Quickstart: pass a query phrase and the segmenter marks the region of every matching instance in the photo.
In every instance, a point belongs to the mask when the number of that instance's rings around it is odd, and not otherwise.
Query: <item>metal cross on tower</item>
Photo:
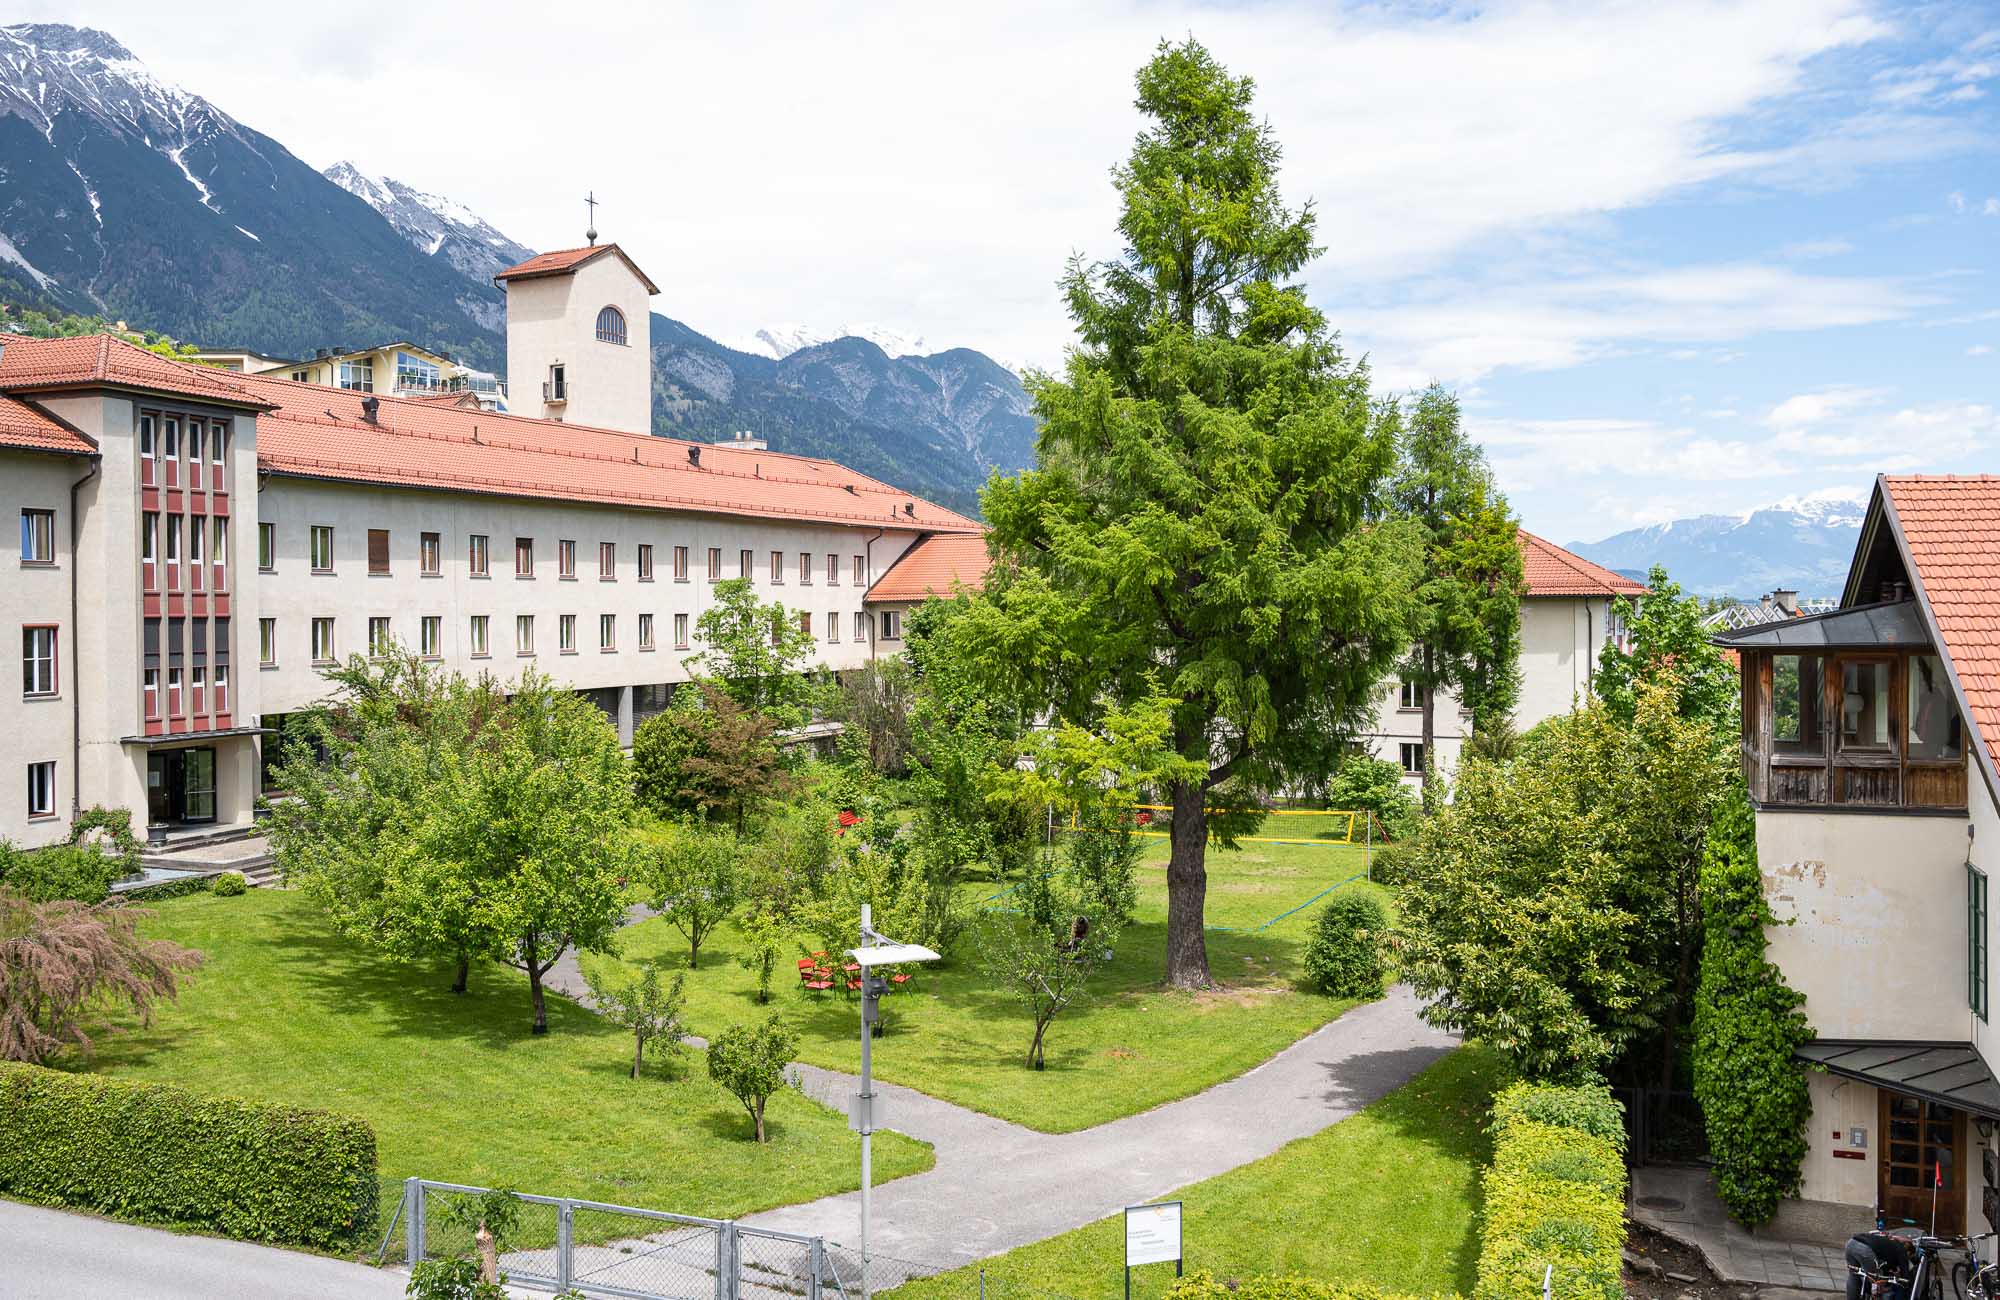
[[[586,233],[587,244],[594,245],[597,239],[597,233],[594,214],[597,201],[594,197],[594,189],[587,193],[586,202],[589,212],[588,227]]]

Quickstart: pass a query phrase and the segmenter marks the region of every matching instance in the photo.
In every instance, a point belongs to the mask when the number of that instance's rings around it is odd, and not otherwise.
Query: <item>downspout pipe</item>
[[[79,497],[82,487],[101,472],[102,453],[93,453],[88,457],[89,471],[70,485],[69,535],[69,638],[71,653],[70,691],[72,720],[72,760],[70,780],[73,824],[81,813],[80,637],[78,621],[79,599],[79,564],[78,551],[80,531]]]
[[[885,535],[887,529],[878,527],[874,534],[866,540],[864,547],[864,559],[866,570],[863,592],[864,611],[865,613],[866,591],[871,588],[874,580],[874,571],[872,557],[872,546]],[[870,615],[867,619],[867,625],[869,632],[870,658],[871,662],[876,656],[877,637],[874,617]]]

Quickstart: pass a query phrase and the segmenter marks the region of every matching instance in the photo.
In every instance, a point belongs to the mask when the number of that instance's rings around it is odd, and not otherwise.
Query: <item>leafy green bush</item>
[[[509,1294],[504,1285],[504,1273],[501,1282],[488,1283],[481,1279],[479,1262],[471,1259],[420,1260],[412,1268],[405,1295],[413,1300],[506,1300]]]
[[[378,1190],[375,1134],[364,1121],[319,1110],[279,1106],[199,1093],[166,1084],[131,1082],[0,1062],[0,1194],[30,1202],[71,1207],[122,1218],[314,1249],[339,1249],[354,1244],[375,1225]]]
[[[1514,1121],[1530,1121],[1557,1127],[1578,1130],[1609,1142],[1620,1154],[1625,1150],[1626,1134],[1622,1107],[1603,1083],[1568,1086],[1523,1083],[1510,1086],[1495,1097],[1490,1128],[1497,1134]]]
[[[1700,880],[1704,941],[1693,1016],[1693,1086],[1702,1107],[1719,1195],[1736,1219],[1752,1227],[1770,1219],[1780,1199],[1798,1192],[1811,1106],[1804,1073],[1793,1060],[1796,1050],[1814,1036],[1800,1008],[1804,1000],[1766,957],[1765,927],[1777,923],[1765,899],[1756,853],[1753,812],[1740,789],[1712,823]]]
[[[1197,1269],[1174,1281],[1164,1300],[1402,1300],[1402,1293],[1387,1292],[1364,1283],[1347,1283],[1292,1276],[1258,1275],[1248,1279],[1219,1281],[1207,1270]]]
[[[1328,783],[1326,797],[1330,808],[1346,810],[1366,810],[1374,814],[1384,831],[1392,840],[1401,841],[1413,836],[1421,819],[1418,801],[1404,782],[1401,766],[1358,751],[1346,756]]]
[[[1302,960],[1308,986],[1326,994],[1342,997],[1376,997],[1381,995],[1386,968],[1385,947],[1388,919],[1384,906],[1371,892],[1345,891],[1336,893],[1319,912]]]
[[[1368,877],[1375,883],[1392,886],[1402,885],[1409,880],[1414,848],[1413,842],[1408,840],[1385,844],[1377,844],[1373,849],[1368,866]]]
[[[227,871],[214,876],[210,881],[210,892],[215,895],[225,897],[233,897],[243,895],[247,888],[247,881],[241,872]]]
[[[123,861],[99,852],[96,848],[71,844],[60,844],[32,850],[18,850],[0,841],[0,882],[35,902],[72,900],[93,904],[103,901],[109,895],[111,883],[127,873]]]
[[[92,832],[101,830],[109,837],[118,857],[122,859],[125,874],[138,871],[141,845],[132,828],[132,812],[128,809],[111,809],[96,805],[79,813],[72,823],[68,843],[81,844]]]
[[[1552,1269],[1549,1294],[1557,1300],[1621,1300],[1625,1173],[1621,1153],[1623,1127],[1616,1104],[1603,1087],[1556,1087],[1516,1084],[1497,1097],[1493,1112],[1494,1160],[1483,1176],[1484,1222],[1473,1300],[1538,1300],[1546,1271]]]

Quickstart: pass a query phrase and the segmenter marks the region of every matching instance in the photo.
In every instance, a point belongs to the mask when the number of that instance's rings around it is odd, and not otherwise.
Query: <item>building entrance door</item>
[[[1930,1228],[1935,1184],[1936,1233],[1951,1236],[1965,1232],[1964,1162],[1967,1126],[1965,1113],[1942,1104],[1881,1089],[1879,1128],[1882,1144],[1878,1165],[1879,1203],[1891,1226],[1904,1219]]]
[[[215,751],[211,746],[187,749],[155,750],[148,752],[147,790],[149,823],[157,825],[213,822],[216,817],[215,793],[216,775]]]

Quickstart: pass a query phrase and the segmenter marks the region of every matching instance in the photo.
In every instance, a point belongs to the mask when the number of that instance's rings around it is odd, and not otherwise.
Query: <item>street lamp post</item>
[[[849,953],[861,970],[861,1083],[851,1111],[851,1125],[859,1131],[861,1142],[861,1216],[860,1241],[862,1258],[860,1300],[868,1300],[870,1292],[869,1240],[872,1206],[871,1138],[876,1123],[875,1098],[872,1086],[871,1038],[880,1016],[879,999],[888,989],[888,979],[875,973],[877,967],[939,960],[939,954],[918,944],[898,944],[872,929],[872,906],[863,903],[860,910],[859,945]]]

